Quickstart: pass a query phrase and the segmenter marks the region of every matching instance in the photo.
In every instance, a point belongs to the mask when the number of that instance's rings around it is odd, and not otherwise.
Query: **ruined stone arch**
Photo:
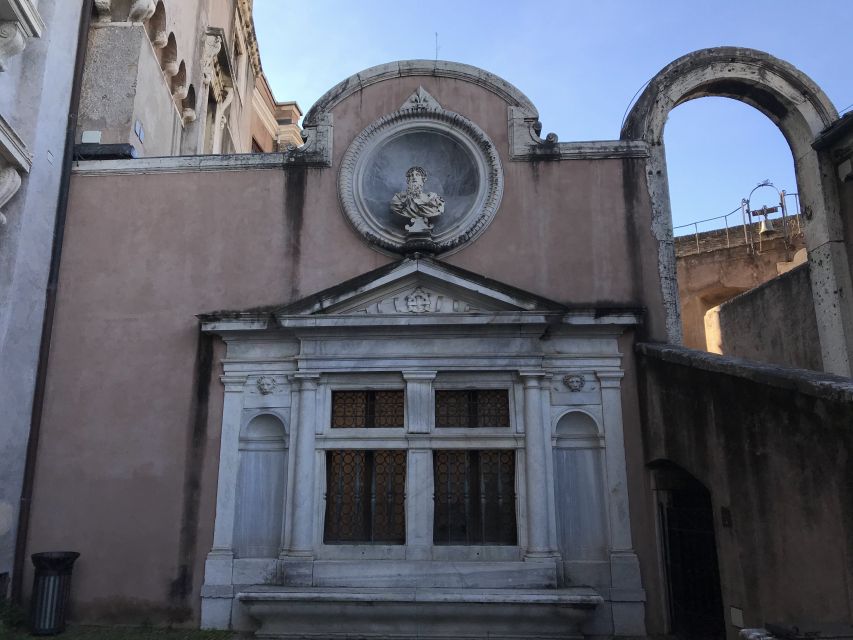
[[[679,58],[662,69],[650,82],[629,114],[621,131],[622,140],[643,140],[651,147],[647,166],[647,180],[653,208],[652,231],[659,243],[659,267],[663,297],[666,305],[668,338],[671,342],[681,343],[681,336],[671,215],[663,135],[669,112],[684,102],[706,96],[728,97],[753,106],[775,123],[787,140],[793,155],[801,206],[806,220],[805,234],[809,257],[813,298],[818,324],[824,368],[829,372],[850,376],[853,363],[853,299],[851,295],[851,277],[843,235],[837,185],[830,161],[811,146],[821,131],[838,119],[837,111],[823,91],[806,75],[788,63],[761,51],[732,47],[719,47],[696,51]]]

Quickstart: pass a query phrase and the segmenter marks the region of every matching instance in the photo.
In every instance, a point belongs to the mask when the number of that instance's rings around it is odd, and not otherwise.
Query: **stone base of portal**
[[[595,590],[587,588],[543,589],[446,589],[430,588],[388,589],[370,588],[348,589],[336,588],[258,587],[239,592],[236,597],[258,626],[255,636],[259,638],[364,638],[436,640],[440,639],[539,640],[583,638],[578,628],[604,600]]]

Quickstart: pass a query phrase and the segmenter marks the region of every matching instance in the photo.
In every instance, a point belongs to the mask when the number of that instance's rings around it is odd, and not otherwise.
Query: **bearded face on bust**
[[[424,192],[424,186],[428,176],[426,170],[418,166],[413,166],[406,173],[407,186],[405,192],[399,192],[395,194],[390,203],[391,210],[395,213],[410,219],[427,219],[437,217],[444,212],[445,201],[442,197],[432,192]]]

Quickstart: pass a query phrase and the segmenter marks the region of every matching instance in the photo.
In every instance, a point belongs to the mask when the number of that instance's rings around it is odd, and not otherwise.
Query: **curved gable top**
[[[412,76],[428,76],[458,79],[480,86],[499,96],[511,106],[522,107],[531,111],[533,116],[538,117],[538,112],[528,97],[512,84],[495,75],[477,67],[456,62],[433,60],[402,60],[368,68],[351,76],[330,89],[310,108],[303,121],[303,127],[316,126],[319,122],[319,115],[330,111],[350,95],[370,85],[389,79]]]

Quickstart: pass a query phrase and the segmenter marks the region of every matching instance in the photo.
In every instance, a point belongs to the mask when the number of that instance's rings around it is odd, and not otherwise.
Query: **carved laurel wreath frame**
[[[362,197],[362,177],[373,150],[388,140],[410,132],[431,131],[452,138],[469,151],[479,175],[479,189],[474,204],[453,226],[434,237],[436,254],[459,249],[482,233],[495,216],[503,196],[503,172],[496,148],[483,130],[462,115],[443,109],[424,89],[419,89],[401,109],[381,117],[369,125],[353,140],[342,160],[339,173],[339,196],[345,215],[356,231],[378,250],[395,254],[403,252],[406,238],[402,226],[398,229],[389,229],[373,217]]]

